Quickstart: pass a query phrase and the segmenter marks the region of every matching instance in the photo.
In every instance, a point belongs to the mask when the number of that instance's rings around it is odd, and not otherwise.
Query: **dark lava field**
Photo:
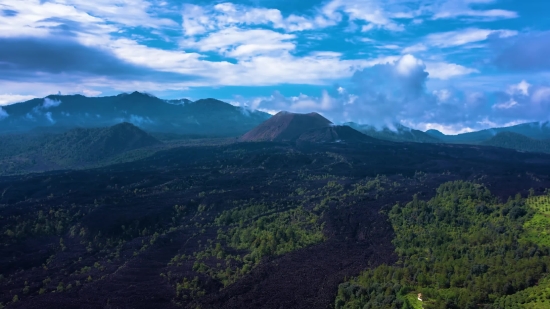
[[[452,180],[465,180],[486,185],[489,190],[503,201],[519,192],[525,197],[532,187],[538,195],[550,186],[550,155],[524,153],[496,148],[460,145],[393,143],[380,141],[360,143],[236,143],[219,146],[189,146],[162,151],[146,159],[95,169],[0,177],[0,307],[19,308],[333,308],[339,284],[367,269],[398,261],[392,243],[394,232],[386,214],[393,205],[410,201],[415,193],[422,200],[430,199],[441,184]]]

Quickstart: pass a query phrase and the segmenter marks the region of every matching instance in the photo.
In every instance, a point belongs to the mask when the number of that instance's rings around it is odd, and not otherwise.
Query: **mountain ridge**
[[[119,94],[115,96],[95,97],[88,97],[81,95],[50,95],[43,98],[38,98],[2,107],[8,116],[0,119],[0,132],[25,132],[37,127],[48,127],[59,126],[71,128],[82,127],[86,128],[111,126],[123,122],[129,122],[145,130],[149,131],[184,134],[200,134],[210,136],[239,136],[248,131],[271,116],[261,111],[245,111],[240,107],[212,98],[198,100],[193,102],[187,99],[173,100],[163,100],[149,94],[137,92]]]
[[[95,164],[134,150],[163,145],[162,142],[130,123],[121,123],[110,127],[100,128],[76,128],[63,133],[40,132],[17,134],[0,135],[0,174],[11,174],[19,172],[37,172],[50,170],[92,166]]]

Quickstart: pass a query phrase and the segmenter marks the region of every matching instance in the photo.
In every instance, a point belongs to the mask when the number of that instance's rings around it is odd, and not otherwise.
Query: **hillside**
[[[501,132],[496,135],[488,140],[481,143],[483,145],[499,147],[513,149],[520,151],[531,152],[535,152],[550,153],[550,141],[546,140],[539,140],[528,137],[517,133],[509,132]]]
[[[320,143],[325,142],[375,142],[379,140],[368,136],[348,126],[329,126],[326,127],[310,130],[300,135],[297,141],[300,142]]]
[[[122,122],[129,122],[147,131],[183,134],[195,134],[205,136],[238,136],[253,128],[270,117],[269,114],[257,111],[249,111],[215,99],[204,99],[193,102],[185,99],[179,100],[163,100],[144,93],[136,92],[107,97],[87,97],[80,95],[53,95],[40,99],[35,99],[2,107],[9,117],[0,120],[0,132],[22,132],[29,131],[35,128],[44,127],[56,132],[79,127],[83,128],[106,127]]]
[[[425,295],[424,308],[514,308],[490,305],[495,302],[521,304],[535,296],[539,301],[548,300],[538,284],[547,278],[550,270],[547,199],[531,201],[538,213],[523,202],[528,194],[541,195],[550,185],[550,155],[518,152],[502,148],[439,144],[361,143],[266,143],[182,146],[157,153],[141,160],[96,168],[0,177],[0,305],[7,309],[30,308],[216,308],[225,309],[248,308],[276,309],[343,308],[406,308],[403,301],[417,291]],[[476,184],[448,182],[473,178]]]
[[[392,141],[397,142],[407,142],[430,143],[435,143],[442,142],[438,138],[424,132],[418,130],[412,129],[402,125],[398,124],[395,125],[395,130],[392,130],[386,127],[382,129],[378,129],[372,126],[368,125],[361,125],[353,122],[345,123],[345,124],[359,131],[364,134],[377,139]]]
[[[52,169],[78,168],[85,167],[133,150],[161,145],[161,142],[132,124],[128,123],[122,123],[114,126],[105,128],[75,129],[59,134],[46,133],[42,134],[36,133],[0,135],[0,174],[8,174],[22,172],[51,170]]]
[[[248,132],[241,137],[239,141],[246,142],[271,141],[296,141],[300,136],[308,131],[328,127],[333,123],[317,113],[301,114],[285,112],[280,112]]]
[[[541,140],[550,139],[550,126],[549,122],[534,122],[532,123],[526,123],[508,127],[493,128],[489,129],[455,135],[447,135],[435,130],[430,130],[426,131],[427,134],[444,142],[451,143],[478,144],[488,140],[500,133],[505,132],[509,132],[519,134],[533,139],[537,139]]]

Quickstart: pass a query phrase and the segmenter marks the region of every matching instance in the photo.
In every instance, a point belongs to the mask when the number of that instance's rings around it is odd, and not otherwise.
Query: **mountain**
[[[129,122],[149,132],[156,132],[220,136],[238,136],[248,131],[269,118],[269,114],[257,111],[249,111],[215,99],[204,99],[193,102],[187,99],[177,100],[163,100],[144,93],[135,92],[133,93],[107,97],[87,97],[80,95],[52,95],[42,99],[36,99],[2,107],[8,116],[0,119],[0,132],[22,132],[31,130],[38,127],[47,127],[56,132],[78,127],[86,128],[111,126],[123,122]]]
[[[300,135],[297,141],[300,142],[318,143],[329,142],[339,142],[343,141],[354,142],[376,142],[377,140],[358,131],[348,126],[331,126],[310,130]]]
[[[248,132],[241,137],[240,141],[246,142],[267,141],[295,141],[303,134],[308,131],[328,127],[332,125],[332,123],[318,113],[301,114],[286,112],[280,112]]]
[[[502,132],[510,132],[520,134],[527,137],[541,140],[550,139],[550,126],[549,122],[535,122],[531,123],[526,123],[508,127],[492,128],[474,132],[458,134],[459,135],[446,135],[436,130],[430,130],[426,131],[427,134],[448,143],[454,143],[477,144],[488,140]]]
[[[0,173],[5,174],[34,171],[42,171],[55,169],[76,168],[90,166],[96,163],[101,162],[133,150],[161,145],[162,143],[147,133],[130,123],[123,123],[105,128],[78,128],[59,134],[46,133],[40,134],[36,132],[0,135]]]
[[[409,128],[400,124],[395,124],[395,130],[392,130],[386,127],[380,130],[373,126],[367,125],[362,125],[351,122],[345,123],[345,124],[364,134],[374,138],[391,141],[398,142],[407,142],[430,143],[438,143],[442,141],[436,137],[421,131]]]
[[[539,140],[528,137],[517,133],[511,132],[502,132],[486,141],[482,142],[482,145],[493,146],[497,147],[514,149],[519,151],[530,152],[535,152],[550,153],[550,141],[546,140]]]

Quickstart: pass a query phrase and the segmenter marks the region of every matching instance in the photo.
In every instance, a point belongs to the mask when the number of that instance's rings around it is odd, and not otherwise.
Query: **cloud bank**
[[[541,119],[541,115],[550,115],[550,88],[542,85],[532,85],[524,80],[508,86],[500,91],[490,92],[476,92],[447,89],[428,91],[426,85],[429,75],[424,62],[411,55],[405,55],[396,61],[377,65],[354,72],[349,89],[338,87],[331,96],[326,90],[318,97],[303,95],[287,97],[275,92],[272,96],[253,100],[237,99],[238,104],[273,113],[282,110],[297,112],[319,111],[333,121],[341,123],[351,121],[373,125],[378,128],[391,127],[398,123],[422,130],[434,128],[450,133],[459,133],[494,126],[510,125],[528,121],[547,120]]]

